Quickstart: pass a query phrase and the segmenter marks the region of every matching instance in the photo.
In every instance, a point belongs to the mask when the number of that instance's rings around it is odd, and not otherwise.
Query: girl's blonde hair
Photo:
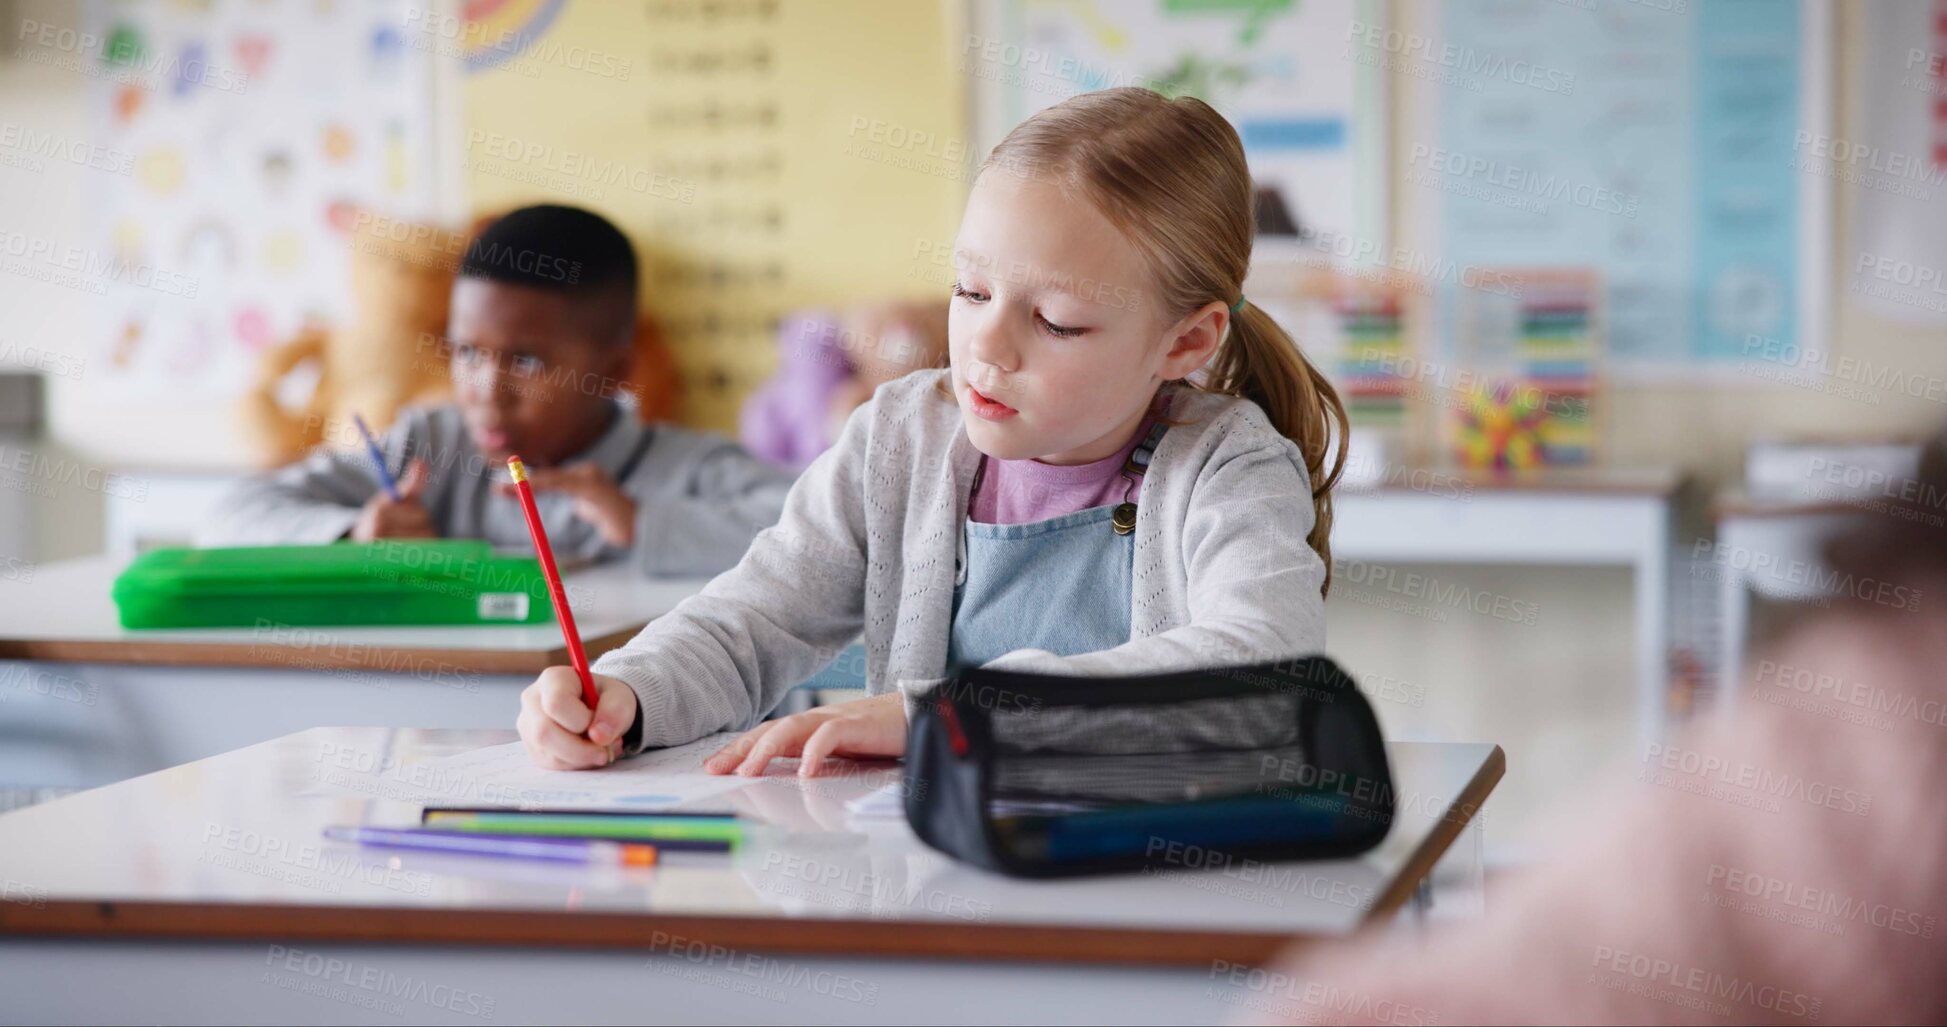
[[[984,161],[980,170],[1051,180],[1084,196],[1126,235],[1153,270],[1156,298],[1167,317],[1179,318],[1214,301],[1230,306],[1240,299],[1255,237],[1254,192],[1241,141],[1229,123],[1205,102],[1191,97],[1168,98],[1144,88],[1124,87],[1082,94],[1038,112],[1011,131]],[[1331,492],[1344,470],[1348,420],[1339,394],[1272,317],[1247,302],[1233,315],[1227,336],[1192,387],[1251,400],[1264,410],[1275,429],[1300,447],[1310,480],[1316,522],[1307,540],[1324,561],[1326,590],[1333,574],[1329,540],[1333,517]]]

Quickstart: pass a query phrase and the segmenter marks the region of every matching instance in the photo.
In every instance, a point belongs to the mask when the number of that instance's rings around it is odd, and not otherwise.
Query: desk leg
[[[1486,910],[1485,818],[1477,814],[1467,825],[1438,862],[1433,873],[1422,887],[1430,883],[1437,893],[1438,905],[1435,919],[1443,921],[1476,919],[1484,915]],[[1433,896],[1428,895],[1427,909],[1432,912]]]
[[[1478,919],[1485,914],[1485,876],[1484,817],[1476,815],[1462,830],[1426,877],[1419,880],[1405,905],[1411,915],[1402,915],[1396,922],[1401,930],[1408,932],[1421,931],[1437,923]]]
[[[1740,690],[1746,641],[1749,629],[1750,592],[1742,573],[1725,565],[1722,569],[1719,599],[1719,638],[1715,706],[1720,712],[1733,706]]]
[[[1670,511],[1667,504],[1660,501],[1649,504],[1649,516],[1643,529],[1635,576],[1635,614],[1637,630],[1637,663],[1639,691],[1639,740],[1645,744],[1662,739],[1667,727],[1669,676],[1669,615]]]

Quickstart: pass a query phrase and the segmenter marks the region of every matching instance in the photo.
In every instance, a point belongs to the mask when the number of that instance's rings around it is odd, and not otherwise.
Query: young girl
[[[712,773],[761,774],[772,758],[801,756],[800,774],[818,775],[832,756],[899,757],[907,725],[902,696],[967,665],[1097,676],[1259,662],[1318,652],[1324,644],[1323,596],[1329,581],[1330,492],[1344,459],[1344,410],[1335,392],[1273,320],[1240,295],[1253,244],[1252,186],[1238,134],[1207,104],[1124,87],[1078,96],[1027,119],[992,152],[972,189],[956,245],[948,366],[885,383],[793,487],[780,523],[759,535],[740,564],[594,665],[600,701],[591,713],[572,669],[552,667],[524,692],[518,729],[537,764],[556,769],[599,767],[622,755],[750,725],[863,632],[870,697],[760,724],[705,762]]]

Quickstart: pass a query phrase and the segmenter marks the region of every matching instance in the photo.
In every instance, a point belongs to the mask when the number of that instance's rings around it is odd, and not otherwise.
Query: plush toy
[[[788,470],[801,470],[830,445],[831,437],[826,425],[835,392],[853,373],[837,346],[840,325],[836,315],[823,311],[798,311],[781,319],[777,334],[780,352],[777,370],[745,401],[740,414],[740,432],[742,444],[761,459]]]
[[[893,301],[860,306],[841,315],[818,310],[796,312],[782,319],[778,330],[779,368],[745,403],[741,417],[741,441],[755,456],[788,470],[801,470],[834,442],[851,412],[867,400],[879,384],[923,368],[945,366],[947,350],[947,304],[943,301]]]
[[[354,219],[348,244],[352,298],[350,318],[343,324],[308,329],[263,354],[255,383],[242,400],[243,431],[256,459],[265,466],[285,465],[320,445],[352,450],[362,444],[351,418],[355,412],[381,433],[403,407],[444,401],[450,394],[447,347],[443,345],[450,293],[468,236],[443,229],[362,215]],[[679,411],[681,386],[674,360],[650,318],[639,319],[635,358],[627,387],[638,399],[638,414],[646,421],[675,419]],[[302,405],[293,409],[279,400],[285,382],[301,372],[315,376],[315,386]]]

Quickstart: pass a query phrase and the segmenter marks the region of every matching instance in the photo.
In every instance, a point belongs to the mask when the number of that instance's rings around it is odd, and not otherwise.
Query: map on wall
[[[969,3],[970,27],[958,60],[974,100],[978,150],[983,155],[1026,116],[1082,92],[1127,85],[1201,98],[1223,113],[1240,133],[1259,193],[1261,231],[1272,236],[1295,226],[1321,250],[1341,257],[1382,244],[1386,236],[1384,188],[1385,96],[1383,74],[1346,57],[1345,40],[1361,26],[1376,23],[1381,5],[1360,0],[1143,0],[1124,4],[1097,0],[1008,0],[1002,3]]]

